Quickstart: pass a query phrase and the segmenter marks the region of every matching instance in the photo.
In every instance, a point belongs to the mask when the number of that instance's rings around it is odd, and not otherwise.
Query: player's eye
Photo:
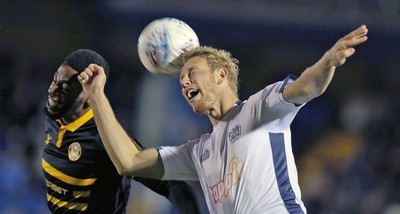
[[[189,74],[189,78],[193,78],[194,77],[196,73],[195,70],[192,69]]]
[[[57,72],[56,72],[53,77],[53,82],[56,83],[57,83]]]

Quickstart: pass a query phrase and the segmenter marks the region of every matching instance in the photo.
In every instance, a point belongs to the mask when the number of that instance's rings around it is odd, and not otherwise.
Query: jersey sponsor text
[[[236,186],[241,178],[242,178],[244,161],[235,157],[230,160],[228,167],[229,165],[229,170],[228,172],[223,179],[214,185],[210,187],[214,199],[214,203],[217,204],[217,203],[221,203],[224,198],[228,197],[229,194],[232,188]]]

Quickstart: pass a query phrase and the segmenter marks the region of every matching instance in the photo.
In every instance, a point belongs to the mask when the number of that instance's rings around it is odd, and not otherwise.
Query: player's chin
[[[52,117],[53,118],[60,118],[62,116],[63,112],[63,108],[61,108],[58,106],[52,106],[48,104],[50,103],[46,103],[46,109],[45,107],[46,113],[47,115]]]
[[[192,108],[195,113],[204,115],[207,114],[207,110],[204,105],[202,105],[199,103],[191,103]]]
[[[52,115],[57,113],[55,107],[50,105],[47,101],[46,106],[46,108],[45,109],[48,114]]]
[[[45,112],[46,116],[47,116],[55,120],[58,119],[62,118],[61,117],[61,114],[60,114],[56,112],[48,110],[50,109],[45,108]]]

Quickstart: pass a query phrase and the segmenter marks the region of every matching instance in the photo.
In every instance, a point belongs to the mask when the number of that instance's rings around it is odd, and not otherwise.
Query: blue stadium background
[[[356,53],[343,67],[339,67],[332,83],[324,95],[307,104],[300,112],[293,123],[293,147],[297,162],[303,199],[310,213],[400,213],[400,110],[400,2],[396,0],[313,0],[300,1],[288,0],[240,0],[192,1],[163,0],[133,1],[124,0],[108,1],[64,1],[2,0],[0,7],[0,213],[47,213],[40,161],[44,137],[43,107],[54,72],[69,52],[79,48],[88,48],[96,50],[108,60],[111,68],[111,77],[106,89],[117,116],[128,132],[137,137],[148,146],[167,145],[179,145],[212,129],[206,116],[194,115],[181,96],[178,79],[152,76],[146,71],[139,61],[136,47],[139,34],[145,25],[156,18],[171,17],[182,19],[196,31],[202,44],[229,50],[240,62],[240,98],[245,99],[269,83],[281,80],[289,74],[299,75],[306,67],[311,65],[343,35],[362,24],[366,24],[369,29],[369,41],[356,49]],[[134,182],[128,211],[136,213],[176,213],[168,202]]]

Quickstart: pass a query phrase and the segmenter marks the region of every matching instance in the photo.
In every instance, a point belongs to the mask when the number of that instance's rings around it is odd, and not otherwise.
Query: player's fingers
[[[96,65],[97,64],[91,64],[86,68],[93,72],[95,72],[97,70]]]
[[[364,36],[357,37],[351,40],[350,41],[350,45],[354,46],[359,44],[363,43],[368,40],[368,38],[365,34]]]
[[[87,82],[93,75],[94,74],[92,70],[88,67],[85,70],[79,74],[78,78],[83,84],[83,82]]]
[[[343,38],[346,39],[350,39],[360,37],[367,35],[368,31],[367,27],[364,25],[361,26],[348,34]]]
[[[100,66],[96,64],[91,64],[87,67],[90,68],[92,71],[96,71],[101,69],[101,66]]]
[[[85,72],[81,72],[78,76],[78,81],[79,79],[80,83],[85,83],[89,78],[89,77]]]
[[[337,49],[341,51],[343,50],[350,49],[348,48],[353,48],[353,47],[365,42],[368,38],[365,36],[361,37],[358,37],[345,40],[345,39],[339,41],[338,44],[339,48]]]
[[[96,75],[98,74],[102,75],[106,75],[105,74],[103,67],[100,66],[96,64],[90,64],[88,67],[89,70],[90,68],[90,71]]]
[[[338,64],[340,65],[344,64],[344,63],[346,59],[347,58],[351,56],[355,53],[355,49],[354,48],[350,48],[342,51],[338,51],[336,55],[336,57],[338,60]]]
[[[338,41],[343,44],[341,44],[341,49],[343,49],[357,45],[362,43],[366,41],[367,40],[367,36],[368,30],[365,25],[362,25],[362,26],[353,31]]]

